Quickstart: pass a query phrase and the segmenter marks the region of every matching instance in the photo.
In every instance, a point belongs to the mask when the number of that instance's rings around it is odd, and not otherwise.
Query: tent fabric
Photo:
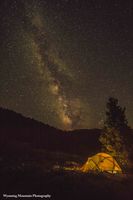
[[[99,153],[93,156],[88,158],[87,162],[82,166],[81,171],[86,172],[93,171],[97,170],[101,172],[115,173],[122,173],[122,171],[120,167],[114,158],[110,155],[106,153]]]

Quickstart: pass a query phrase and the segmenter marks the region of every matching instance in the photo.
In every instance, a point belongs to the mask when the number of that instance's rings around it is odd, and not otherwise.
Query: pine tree
[[[123,132],[129,128],[128,126],[128,122],[125,115],[125,108],[123,108],[118,104],[118,100],[112,97],[110,97],[108,101],[106,106],[107,108],[106,115],[106,119],[104,125],[103,132],[100,137],[100,141],[102,145],[102,150],[108,153],[114,157],[119,163],[123,169],[127,167],[129,163],[128,154],[128,152],[125,145]]]
[[[107,106],[106,116],[105,127],[112,128],[116,128],[116,129],[121,131],[125,129],[128,129],[128,122],[126,118],[125,113],[126,108],[124,107],[123,109],[118,103],[118,99],[111,97],[110,97],[107,103],[106,108]]]

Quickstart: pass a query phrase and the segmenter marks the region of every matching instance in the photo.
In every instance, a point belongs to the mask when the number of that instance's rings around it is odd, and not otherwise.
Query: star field
[[[127,118],[130,126],[133,126],[133,59],[132,53],[133,51],[133,30],[132,26],[133,12],[133,4],[131,0],[124,3],[120,1],[102,2],[94,0],[87,1],[75,0],[62,0],[55,1],[49,0],[27,0],[23,1],[13,0],[6,0],[0,4],[0,12],[1,21],[0,28],[0,58],[1,62],[0,67],[0,106],[8,108],[56,127],[63,129],[94,128],[102,126],[105,115],[105,107],[108,96],[117,97],[121,105],[126,107]]]

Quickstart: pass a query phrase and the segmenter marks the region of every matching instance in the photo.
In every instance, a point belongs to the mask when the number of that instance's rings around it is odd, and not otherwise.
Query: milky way
[[[98,128],[102,126],[105,118],[105,108],[108,97],[111,96],[118,98],[121,105],[126,107],[126,113],[129,125],[133,126],[133,66],[133,59],[132,55],[133,49],[133,30],[132,22],[133,12],[132,14],[133,3],[128,1],[124,3],[113,1],[109,3],[102,1],[62,0],[55,1],[51,0],[3,0],[0,6],[0,16],[1,20],[0,27],[0,85],[0,106],[10,109],[55,127],[68,130],[82,128]]]
[[[41,16],[37,11],[37,9],[35,13],[33,12],[31,16],[27,12],[27,17],[26,19],[27,25],[25,28],[26,33],[30,35],[31,39],[31,49],[33,52],[34,59],[33,62],[35,61],[36,62],[36,66],[40,75],[42,79],[42,81],[47,82],[48,91],[50,92],[53,97],[53,101],[51,107],[53,106],[54,108],[54,112],[56,112],[59,119],[61,123],[61,128],[69,130],[77,128],[81,126],[83,120],[81,114],[81,105],[80,101],[78,97],[73,98],[68,95],[65,90],[62,79],[63,78],[68,80],[68,85],[70,84],[68,79],[72,77],[72,73],[70,73],[65,65],[59,56],[56,48],[50,39],[49,40],[48,34],[45,27],[47,25],[43,24],[43,20],[44,22],[43,16]],[[45,88],[44,90],[44,97],[45,95]]]

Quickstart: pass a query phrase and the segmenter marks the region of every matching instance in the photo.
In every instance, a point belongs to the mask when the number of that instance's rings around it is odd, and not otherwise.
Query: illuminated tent
[[[122,173],[122,171],[120,167],[116,161],[111,155],[104,153],[99,153],[93,156],[88,158],[87,162],[82,166],[81,171],[85,172],[94,171],[96,170],[102,172],[117,173]]]

